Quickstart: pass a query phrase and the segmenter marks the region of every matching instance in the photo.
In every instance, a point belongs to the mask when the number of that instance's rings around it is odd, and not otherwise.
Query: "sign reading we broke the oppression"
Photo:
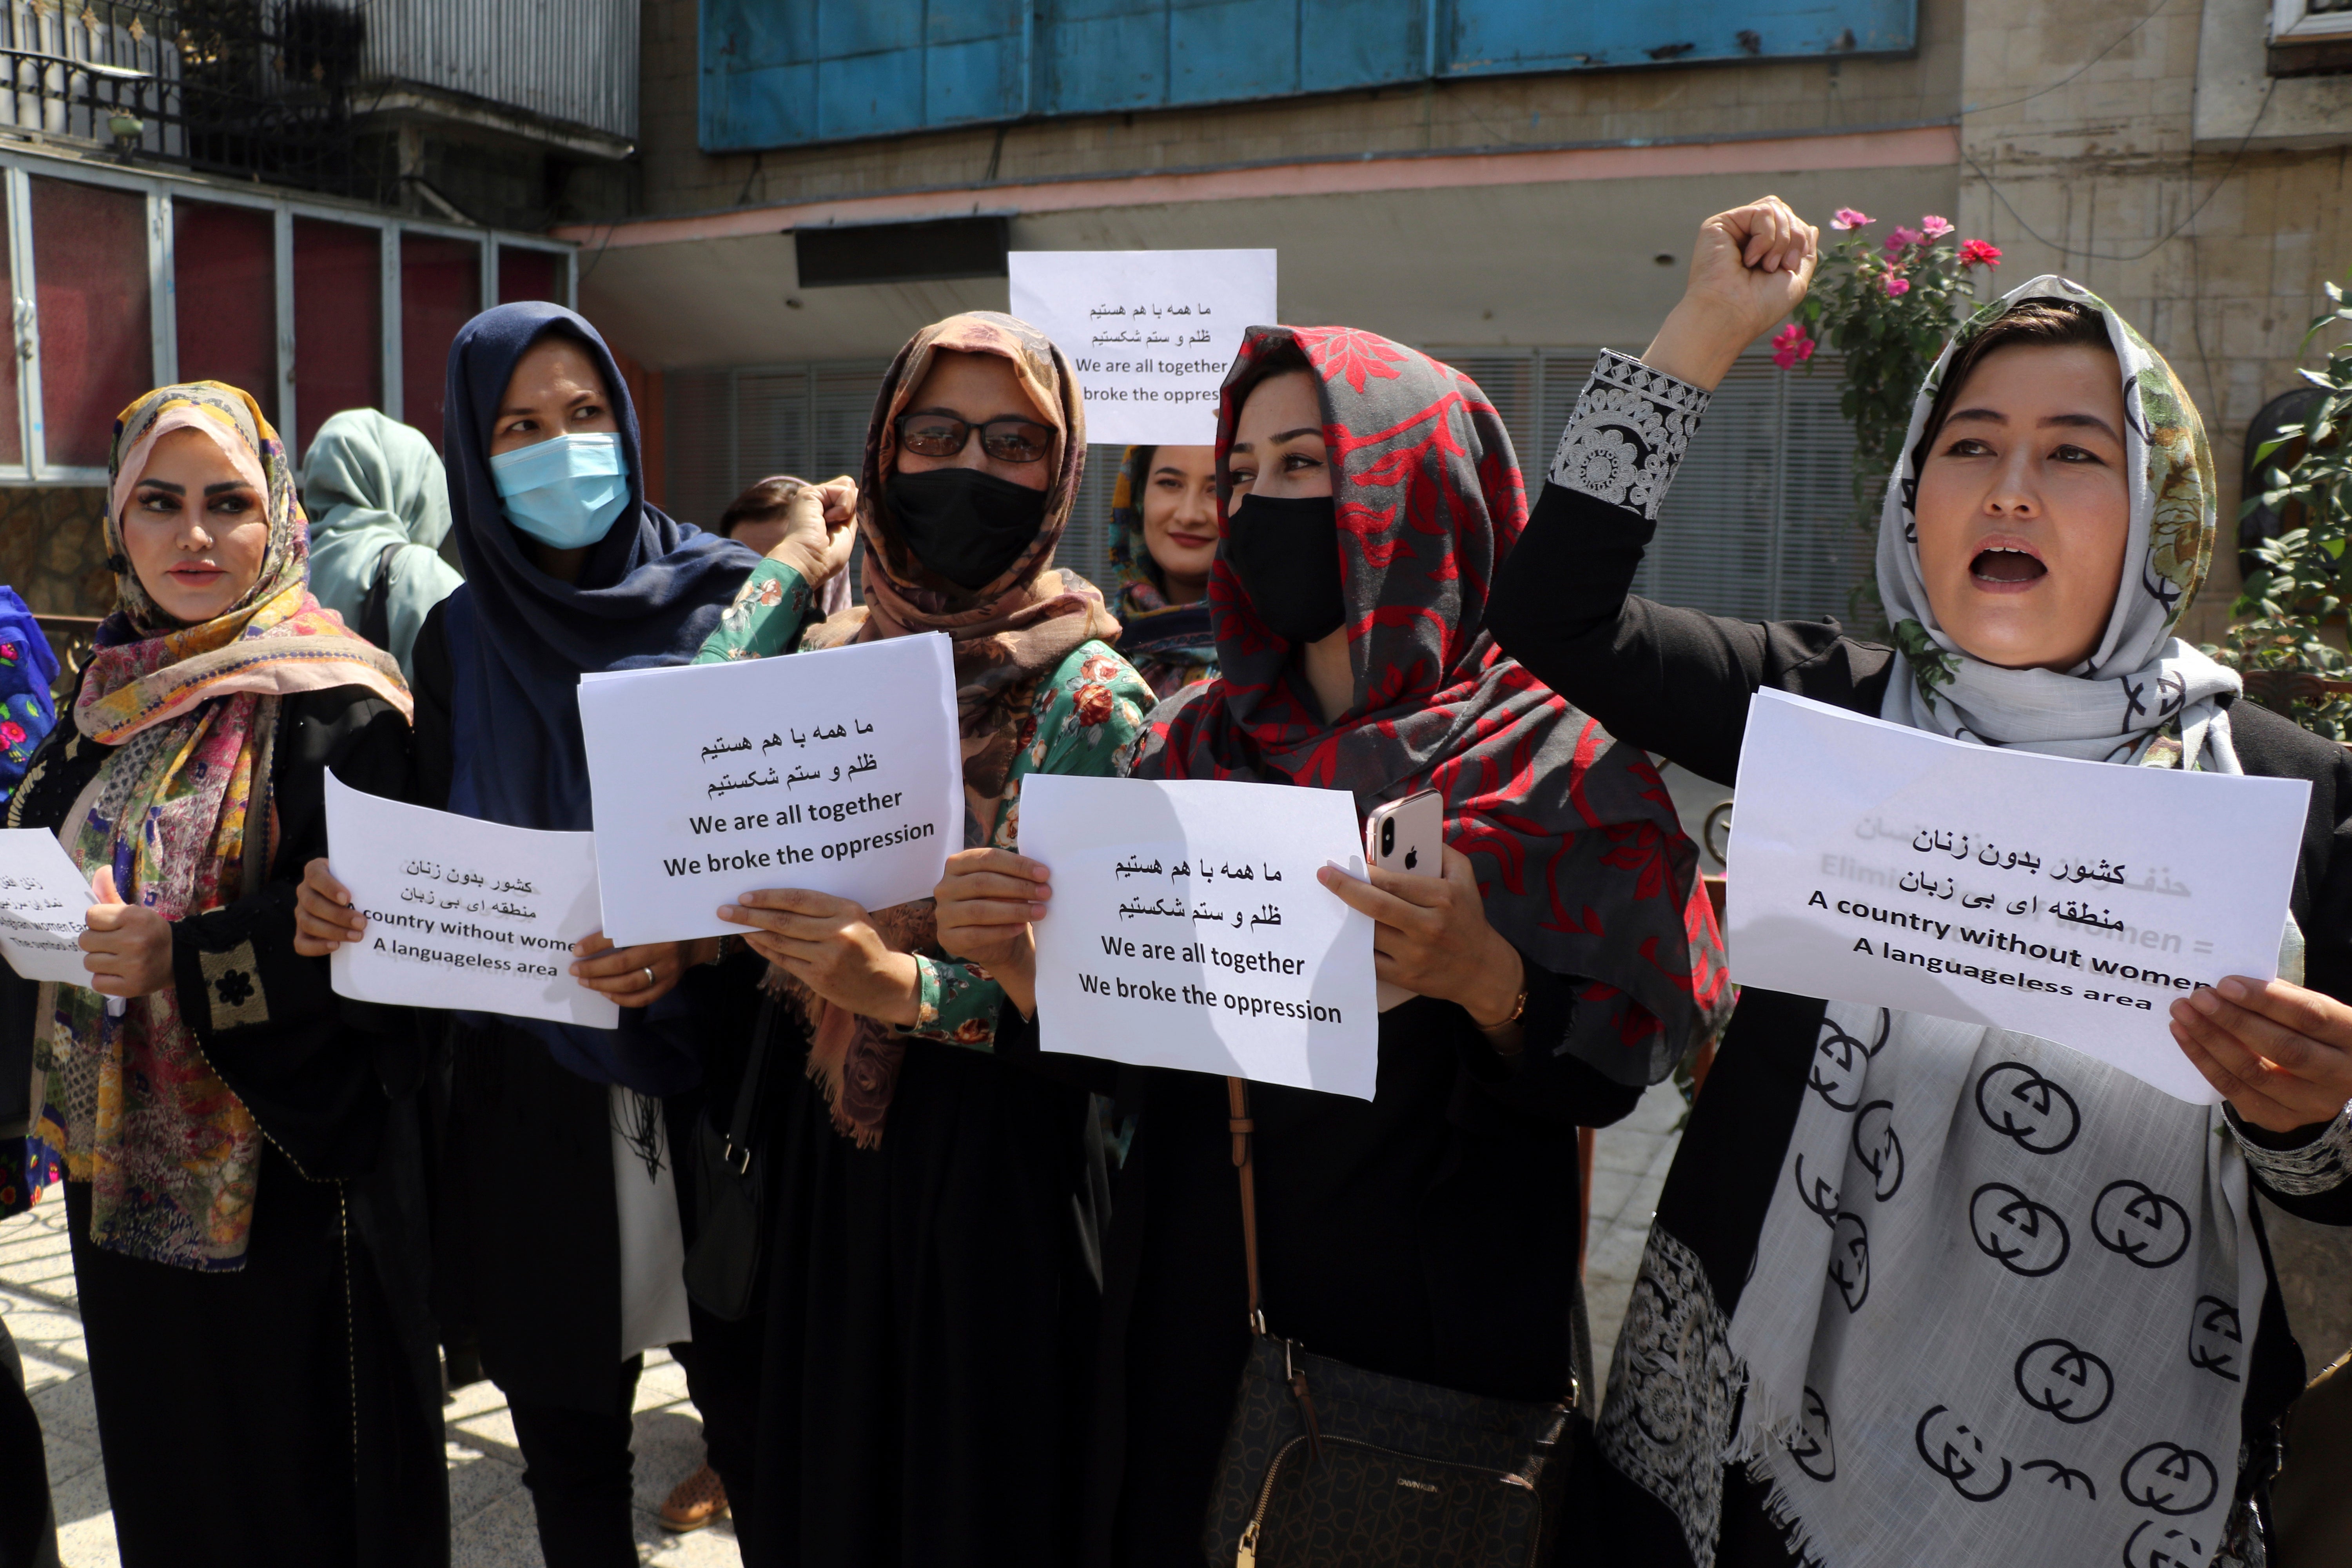
[[[1023,783],[1020,851],[1046,864],[1053,878],[1048,913],[1036,922],[1038,1018],[1042,1050],[1244,1078],[1372,1099],[1378,1078],[1378,1027],[1371,921],[1319,884],[1315,872],[1328,863],[1362,877],[1353,798],[1348,792],[1225,781],[1144,781],[1033,774]]]
[[[1276,322],[1276,250],[1213,250],[1011,252],[1008,258],[1012,312],[1044,331],[1071,361],[1085,399],[1088,440],[1120,445],[1213,445],[1221,388],[1248,326]]]
[[[2048,1038],[2118,1067],[2183,1100],[2210,1104],[2219,1098],[2169,1035],[2171,1001],[2227,976],[2274,977],[2308,800],[2307,782],[2079,761],[1950,740],[1785,694],[1760,690],[1753,700],[1741,752],[1727,873],[1726,938],[1732,976],[1739,984],[1979,1023]]]
[[[831,893],[875,910],[931,896],[950,851],[962,847],[963,802],[950,644],[942,634],[922,634],[778,658],[599,674],[583,678],[580,706],[589,767],[605,935],[621,946],[741,931],[717,918],[716,909],[756,889],[788,888]]]

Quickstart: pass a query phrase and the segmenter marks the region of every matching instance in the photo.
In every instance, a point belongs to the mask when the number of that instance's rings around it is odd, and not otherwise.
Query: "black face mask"
[[[1333,497],[1271,498],[1250,493],[1230,511],[1225,553],[1259,617],[1270,630],[1296,645],[1314,642],[1339,629],[1346,621]]]
[[[949,468],[918,472],[894,472],[886,482],[887,500],[908,549],[924,566],[967,592],[977,592],[1003,574],[1039,533],[1047,494],[969,468]]]

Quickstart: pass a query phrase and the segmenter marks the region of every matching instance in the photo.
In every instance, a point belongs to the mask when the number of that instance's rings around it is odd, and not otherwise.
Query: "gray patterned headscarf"
[[[2171,634],[2207,574],[2217,531],[2215,468],[2200,419],[2167,363],[2118,313],[2078,283],[2043,274],[1982,309],[1955,334],[1916,398],[1902,468],[1887,488],[1877,549],[1878,588],[1900,652],[1880,717],[1932,732],[2091,761],[2138,762],[2160,737],[2179,742],[2189,766],[2221,773],[2240,773],[2221,698],[2241,690],[2239,677]],[[1914,511],[1924,428],[1948,365],[1975,336],[2018,301],[2046,298],[2084,305],[2102,313],[2122,374],[2131,519],[2124,576],[2103,637],[2087,661],[2070,672],[1995,667],[1961,651],[1937,618],[1921,577]]]

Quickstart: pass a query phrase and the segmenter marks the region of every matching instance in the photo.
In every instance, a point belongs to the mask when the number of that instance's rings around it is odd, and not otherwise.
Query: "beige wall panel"
[[[1558,184],[1192,203],[1048,213],[1013,221],[1016,249],[1097,249],[1270,247],[1281,251],[1281,312],[1292,322],[1345,322],[1413,342],[1455,346],[1609,343],[1637,352],[1679,294],[1696,226],[1707,214],[1772,190],[1819,223],[1843,205],[1907,221],[1957,205],[1958,170],[1945,166]],[[958,310],[1006,308],[1004,280],[798,289],[787,235],[583,251],[582,308],[627,353],[651,365],[677,368],[888,355],[919,326]]]

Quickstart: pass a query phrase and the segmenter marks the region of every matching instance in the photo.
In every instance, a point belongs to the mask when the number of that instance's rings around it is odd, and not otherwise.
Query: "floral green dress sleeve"
[[[698,655],[695,663],[772,657],[793,651],[811,614],[814,595],[796,569],[764,558],[750,575]]]
[[[1016,848],[1021,784],[1025,775],[1037,773],[1085,776],[1113,776],[1116,755],[1142,734],[1144,717],[1157,700],[1140,675],[1106,644],[1093,640],[1074,650],[1050,679],[1041,682],[1019,736],[1020,745],[990,840],[991,847]],[[916,954],[922,986],[918,1022],[902,1032],[910,1037],[991,1049],[1003,993],[982,969],[957,960]]]

